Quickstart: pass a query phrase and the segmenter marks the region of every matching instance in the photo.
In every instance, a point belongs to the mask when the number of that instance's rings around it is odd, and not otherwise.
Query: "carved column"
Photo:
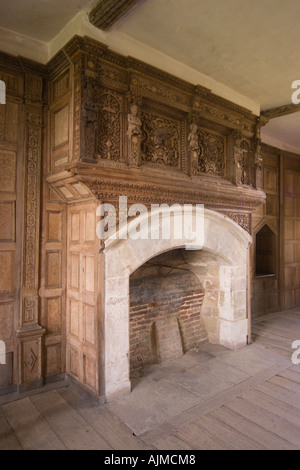
[[[45,331],[39,324],[38,290],[39,286],[39,236],[40,214],[40,189],[41,167],[41,142],[42,120],[42,77],[33,73],[25,73],[25,102],[24,111],[25,141],[24,146],[25,160],[23,239],[23,259],[21,293],[20,327],[17,331],[20,351],[19,378],[19,389],[24,389],[42,384],[42,338]],[[24,385],[20,384],[31,383]]]

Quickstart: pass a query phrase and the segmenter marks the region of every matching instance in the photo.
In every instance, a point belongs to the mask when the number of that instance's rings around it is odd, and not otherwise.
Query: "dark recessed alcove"
[[[259,231],[256,235],[256,277],[265,276],[276,275],[276,236],[273,232],[268,226],[269,225],[264,225]]]

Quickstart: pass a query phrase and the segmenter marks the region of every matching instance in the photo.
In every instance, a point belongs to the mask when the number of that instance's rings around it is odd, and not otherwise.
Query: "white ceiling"
[[[104,38],[109,43],[110,37],[128,38],[144,46],[146,51],[152,50],[169,57],[173,60],[222,84],[235,92],[259,104],[262,110],[290,104],[292,92],[291,85],[294,80],[300,79],[299,62],[300,29],[299,25],[300,11],[300,0],[141,0],[125,17],[120,20]],[[0,0],[0,28],[4,28],[48,44],[57,36],[67,23],[81,11],[88,11],[98,0]],[[267,140],[275,139],[300,150],[299,113],[294,114],[273,120],[264,128],[263,133]]]
[[[45,42],[51,41],[70,20],[80,11],[85,9],[89,9],[98,1],[94,0],[0,0],[0,27],[20,33]]]
[[[300,0],[145,0],[114,27],[136,39],[217,80],[260,103],[262,110],[287,104],[291,99],[291,83],[300,77],[299,71],[300,17]]]

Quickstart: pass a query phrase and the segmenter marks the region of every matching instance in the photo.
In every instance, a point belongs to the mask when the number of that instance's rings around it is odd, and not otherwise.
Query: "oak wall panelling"
[[[225,214],[254,236],[252,252],[252,310],[256,316],[300,303],[300,206],[298,157],[261,144],[259,130],[264,118],[258,119],[247,110],[215,95],[202,86],[195,86],[139,61],[113,52],[105,45],[88,38],[75,36],[46,66],[0,53],[0,78],[7,84],[7,104],[0,107],[0,339],[4,338],[7,348],[7,365],[1,369],[0,393],[17,388],[22,391],[69,375],[93,393],[105,397],[106,393],[105,332],[109,322],[105,315],[105,256],[102,242],[96,237],[96,210],[101,201],[115,205],[118,222],[118,196],[128,196],[128,204],[142,203],[149,207],[152,203],[189,204],[203,203],[208,208]],[[264,278],[255,277],[255,236],[265,226],[274,234],[276,249],[275,272]]]

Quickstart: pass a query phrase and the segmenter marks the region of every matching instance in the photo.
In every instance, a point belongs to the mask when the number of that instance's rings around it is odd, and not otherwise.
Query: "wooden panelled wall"
[[[54,175],[80,155],[81,96],[80,91],[80,53],[71,65],[61,52],[58,62],[52,61],[50,70],[27,60],[0,54],[0,79],[6,81],[7,105],[0,105],[0,339],[6,343],[6,365],[0,365],[0,393],[42,384],[46,380],[55,380],[66,372],[95,392],[99,391],[98,365],[100,333],[97,299],[101,280],[97,278],[100,245],[95,236],[96,203],[87,197],[84,202],[65,203],[46,181],[46,175]],[[256,210],[252,218],[253,248],[253,285],[252,306],[254,316],[300,304],[300,157],[263,145],[263,187],[267,194],[267,203]],[[266,224],[276,237],[276,272],[269,277],[259,278],[255,275],[255,236]],[[76,193],[87,196],[85,187],[76,182],[73,187],[61,186],[65,198],[76,199]]]
[[[300,304],[300,156],[289,153],[266,145],[262,145],[263,169],[263,188],[267,195],[266,204],[258,207],[252,217],[253,251],[253,263],[252,267],[253,279],[252,304],[252,314],[254,318],[269,313],[293,307]],[[274,238],[274,250],[271,245],[273,241],[266,239],[266,250],[272,249],[274,259],[272,273],[256,273],[257,239],[261,230],[265,230],[266,225]]]

